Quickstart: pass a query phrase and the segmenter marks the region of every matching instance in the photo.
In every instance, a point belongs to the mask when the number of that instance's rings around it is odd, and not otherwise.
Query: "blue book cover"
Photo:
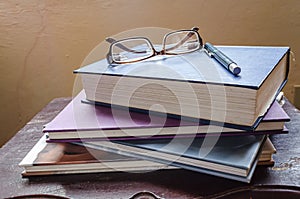
[[[257,89],[261,86],[264,81],[281,60],[289,51],[289,47],[269,47],[247,46],[218,46],[218,48],[239,65],[242,69],[241,73],[237,76],[233,75],[213,59],[210,59],[202,50],[178,56],[161,56],[164,58],[141,62],[121,65],[114,67],[109,66],[106,59],[101,60],[92,64],[85,66],[74,71],[74,73],[99,74],[118,76],[124,76],[140,78],[147,78],[180,81],[185,81],[203,83],[209,83],[227,85]],[[217,72],[220,78],[207,78],[204,73],[199,75],[199,72],[205,71],[209,74],[210,70],[212,70],[211,72]],[[171,73],[164,71],[164,67],[156,67],[160,65],[170,66],[171,70],[176,71],[181,75],[175,75]],[[217,66],[212,69],[206,66],[211,62],[211,64]],[[191,67],[193,61],[199,62],[203,61],[205,64],[198,63]],[[150,66],[150,65],[156,66],[154,68]],[[215,73],[210,75],[215,76]]]
[[[258,158],[266,137],[265,135],[260,135],[256,136],[250,135],[248,136],[243,136],[221,137],[219,139],[214,137],[198,138],[193,139],[189,138],[172,139],[144,140],[115,141],[109,142],[87,142],[83,144],[89,147],[107,150],[113,152],[158,162],[190,170],[244,182],[250,182],[258,160]]]
[[[91,103],[96,102],[95,104],[120,106],[128,107],[135,111],[147,111],[151,107],[153,112],[158,112],[165,111],[170,117],[193,118],[200,119],[204,122],[209,122],[213,121],[217,125],[223,125],[227,127],[248,130],[254,130],[268,110],[278,94],[286,83],[289,69],[289,47],[269,47],[247,46],[217,46],[221,51],[233,60],[240,66],[242,71],[239,75],[234,75],[222,66],[215,60],[208,56],[203,49],[195,52],[178,56],[167,55],[161,56],[156,56],[151,59],[135,63],[114,66],[110,66],[105,59],[85,66],[74,71],[74,73],[82,74],[83,84],[87,98]],[[164,107],[164,109],[154,106],[152,104],[158,104]]]

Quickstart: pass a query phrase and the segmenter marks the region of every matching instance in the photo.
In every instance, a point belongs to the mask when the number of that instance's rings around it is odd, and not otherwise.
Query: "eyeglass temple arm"
[[[167,51],[172,50],[177,48],[187,41],[192,35],[193,37],[193,35],[191,32],[189,33],[178,43],[174,46],[166,49],[164,50]],[[198,33],[199,28],[198,27],[194,27],[190,30]],[[199,34],[199,37],[201,46],[203,45],[202,40],[202,38],[200,36]]]
[[[126,52],[139,53],[146,53],[146,51],[139,51],[133,50],[129,48],[128,48],[124,45],[120,43],[117,43],[116,46],[123,50],[128,51]],[[109,43],[111,44],[117,41],[118,40],[116,40],[113,38],[109,37],[109,38],[104,39]]]

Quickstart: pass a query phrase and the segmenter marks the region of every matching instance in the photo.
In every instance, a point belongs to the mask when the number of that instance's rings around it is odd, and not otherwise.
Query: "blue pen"
[[[210,43],[206,43],[204,46],[204,47],[209,55],[209,56],[214,58],[223,66],[228,70],[235,75],[237,75],[241,72],[241,68],[233,61],[219,50],[211,44]]]

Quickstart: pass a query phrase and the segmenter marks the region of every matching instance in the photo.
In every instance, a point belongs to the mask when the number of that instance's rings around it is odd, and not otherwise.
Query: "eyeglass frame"
[[[198,31],[199,29],[198,27],[194,27],[190,30],[184,29],[170,32],[164,35],[163,42],[162,44],[163,48],[161,51],[157,51],[152,43],[148,38],[144,37],[137,37],[125,38],[120,40],[116,40],[110,37],[109,37],[105,39],[109,44],[110,42],[110,47],[108,52],[106,56],[107,61],[109,65],[118,64],[125,64],[139,62],[148,59],[157,55],[176,55],[190,53],[198,50],[203,48],[203,41]],[[112,51],[112,47],[117,43],[128,40],[132,40],[137,39],[144,39],[149,45],[150,46],[153,53],[150,55],[144,58],[142,58],[138,60],[128,61],[124,61],[120,62],[113,60]],[[165,49],[166,38],[170,35],[176,33],[181,32],[185,32],[183,31],[190,32],[194,32],[198,38],[200,44],[198,48],[194,49],[193,51],[182,53],[170,53],[166,52],[166,51],[171,49]],[[176,48],[176,46],[183,44],[185,41],[191,37],[187,34],[188,35],[179,42],[179,43],[172,47],[170,48]],[[132,49],[128,49],[125,45],[119,44],[120,45],[119,47],[128,52],[133,51]],[[135,52],[138,53],[144,53],[143,52],[139,51],[141,52]]]

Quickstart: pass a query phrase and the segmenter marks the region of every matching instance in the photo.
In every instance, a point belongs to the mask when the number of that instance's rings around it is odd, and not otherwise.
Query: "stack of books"
[[[257,47],[221,46],[221,50],[236,61],[242,68],[242,72],[237,76],[231,74],[216,62],[210,60],[210,64],[205,65],[208,61],[204,57],[203,52],[195,52],[180,56],[168,56],[162,59],[110,67],[104,59],[74,71],[82,76],[84,90],[79,93],[52,121],[45,125],[43,131],[44,135],[21,162],[20,166],[24,167],[23,176],[101,172],[128,171],[146,171],[158,169],[186,169],[235,180],[249,182],[258,164],[265,165],[273,165],[272,154],[277,152],[267,135],[289,132],[284,125],[290,119],[275,99],[287,81],[289,62],[289,47]],[[175,70],[181,75],[174,75]],[[211,63],[216,67],[210,68]],[[200,56],[202,62],[198,62]]]

